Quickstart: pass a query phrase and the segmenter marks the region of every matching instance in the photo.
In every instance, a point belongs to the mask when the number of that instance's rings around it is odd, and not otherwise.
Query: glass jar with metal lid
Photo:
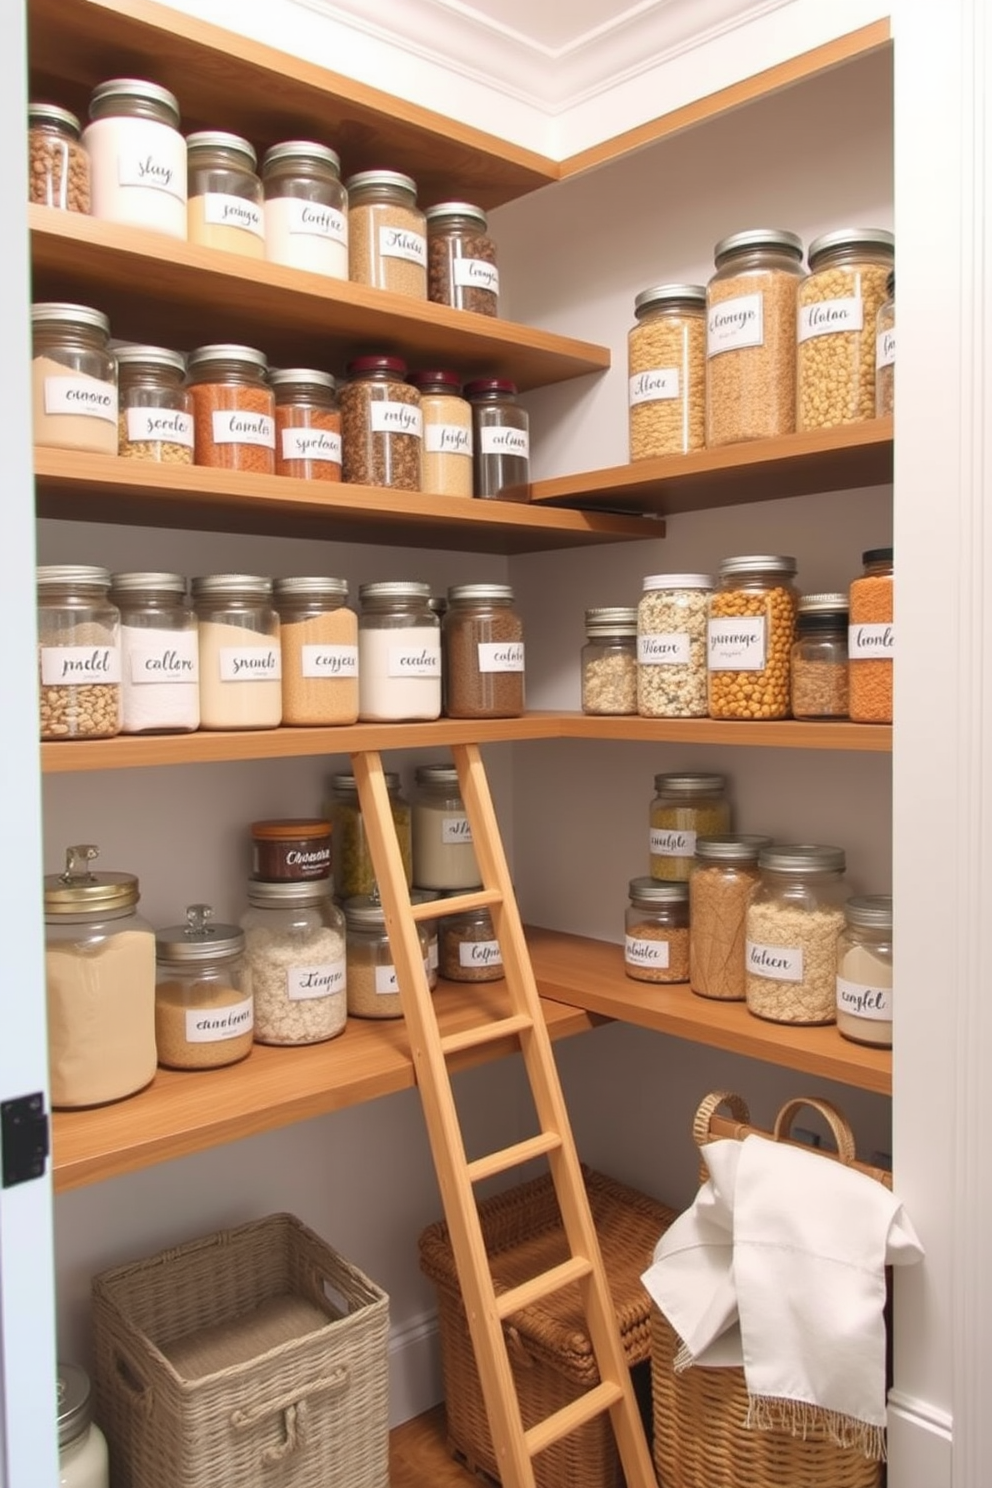
[[[886,229],[846,228],[817,237],[809,246],[809,274],[800,287],[798,298],[797,429],[808,430],[864,421],[875,417],[876,340],[878,311],[887,298],[886,283],[894,261],[894,235]]]
[[[842,719],[848,717],[848,597],[840,593],[803,595],[798,601],[796,621],[796,638],[793,645],[791,663],[791,710],[794,718],[803,720]]]
[[[348,588],[346,580],[321,576],[300,576],[274,580],[274,602],[279,615],[282,661],[283,723],[291,725],[333,725],[354,723],[358,719],[359,703],[357,617],[347,604]]]
[[[340,772],[331,776],[331,795],[325,811],[332,824],[332,844],[333,880],[335,895],[342,900],[371,896],[376,886],[376,876],[362,816],[356,780],[352,773]],[[392,818],[408,885],[413,883],[411,807],[401,792],[399,773],[386,771],[385,780]]]
[[[440,972],[445,979],[458,982],[487,982],[501,979],[505,974],[500,945],[496,935],[490,911],[486,906],[476,908],[447,916],[441,920],[439,932],[440,946]]]
[[[59,1488],[109,1488],[109,1457],[106,1439],[93,1418],[92,1382],[86,1372],[78,1365],[60,1361],[57,1370],[57,1421],[59,1452]]]
[[[725,559],[720,565],[720,587],[710,598],[707,635],[708,705],[711,718],[776,719],[788,717],[790,701],[790,669],[798,595],[792,582],[797,570],[796,559],[786,555],[749,555]]]
[[[33,439],[38,446],[111,454],[117,453],[118,402],[116,357],[109,348],[109,320],[102,312],[86,306],[62,302],[38,302],[31,307],[33,349],[32,376]]]
[[[182,353],[154,346],[127,344],[117,347],[119,402],[118,452],[122,457],[167,463],[192,464],[194,443],[193,399],[184,382],[186,363]]]
[[[188,238],[190,242],[259,259],[265,258],[265,232],[262,183],[256,172],[257,153],[247,140],[235,134],[212,130],[192,133],[187,138],[188,203]]]
[[[834,846],[799,844],[770,846],[759,851],[760,883],[751,896],[746,913],[745,982],[748,1011],[771,1021],[795,1024],[824,1024],[836,1021],[837,938],[844,922],[843,906],[848,894],[844,879],[845,852]]]
[[[482,881],[472,841],[471,829],[460,792],[458,773],[453,766],[434,764],[416,767],[415,775],[416,793],[412,800],[413,882],[420,887],[453,891],[478,887]]]
[[[868,895],[849,898],[844,907],[845,922],[837,941],[836,1003],[838,1032],[857,1043],[889,1048],[893,1041],[893,946],[892,939],[893,903],[890,895]]]
[[[280,633],[279,619],[272,600],[272,580],[258,575],[220,574],[193,578],[192,597],[198,620],[201,725],[205,728],[276,728],[281,721],[282,701]]]
[[[662,574],[645,577],[637,614],[637,712],[644,717],[706,717],[708,705],[707,663],[707,630],[709,603],[715,581],[707,574]]]
[[[354,282],[427,300],[427,245],[425,216],[417,205],[417,186],[412,178],[400,172],[376,169],[361,172],[347,179],[348,215],[349,277]]]
[[[328,373],[315,369],[270,369],[268,380],[274,392],[276,445],[274,473],[301,479],[340,482],[342,477],[342,423],[334,378]]]
[[[894,600],[893,547],[882,547],[864,551],[862,555],[863,573],[850,584],[848,643],[849,667],[849,711],[851,720],[860,723],[891,723],[893,718]]]
[[[439,716],[441,708],[441,626],[429,603],[431,596],[430,584],[413,581],[386,581],[362,584],[359,590],[358,650],[359,654],[359,710],[361,719],[368,721],[432,720]]]
[[[45,876],[46,974],[50,1089],[53,1107],[78,1108],[108,1103],[135,1094],[152,1080],[156,1066],[155,1019],[155,950],[153,929],[136,911],[140,896],[138,878],[127,872],[93,872],[90,865],[100,853],[96,846],[81,844],[67,848],[63,873]]]
[[[252,878],[269,882],[325,881],[332,876],[331,822],[321,818],[272,818],[253,822],[251,826]]]
[[[111,737],[121,730],[120,610],[109,598],[110,573],[104,568],[80,565],[47,565],[37,569],[40,735],[43,740],[64,740]]]
[[[486,213],[479,207],[463,202],[452,201],[436,204],[425,212],[428,248],[428,298],[434,302],[490,316],[498,315],[499,277],[495,244],[489,235]]]
[[[689,881],[698,838],[726,834],[731,830],[731,807],[726,795],[726,778],[720,774],[689,772],[656,774],[654,778],[655,795],[649,806],[649,871],[652,879],[667,881]]]
[[[469,497],[473,495],[473,438],[471,405],[461,395],[461,381],[457,373],[440,370],[429,370],[408,374],[407,382],[418,390],[423,423],[422,488],[434,494]]]
[[[80,141],[80,122],[75,114],[54,104],[42,102],[31,102],[28,106],[28,133],[29,201],[59,209],[86,213],[90,211],[90,169],[89,158]]]
[[[770,836],[740,834],[697,838],[695,855],[689,881],[690,930],[689,951],[689,980],[693,992],[713,1000],[745,1000],[745,947],[746,911],[752,892],[759,881],[758,860],[760,850],[771,845]]]
[[[474,469],[474,494],[477,498],[529,502],[530,461],[529,414],[517,402],[517,385],[508,379],[473,379],[462,389],[473,409]]]
[[[196,348],[187,358],[187,380],[193,399],[195,444],[194,457],[196,465],[274,475],[275,471],[275,399],[267,378],[268,362],[261,350],[239,344],[217,343]]]
[[[399,1018],[402,1014],[398,977],[385,920],[385,912],[376,894],[369,896],[349,898],[345,901],[344,912],[347,929],[348,1012],[353,1016],[382,1019]],[[428,930],[423,922],[415,924],[422,955],[425,978],[430,979]]]
[[[442,626],[447,716],[458,718],[518,717],[524,712],[524,641],[522,621],[514,606],[514,595],[511,586],[500,584],[467,584],[448,588],[449,603]]]
[[[587,609],[585,613],[586,642],[581,651],[581,704],[583,713],[595,715],[632,715],[637,713],[637,608],[613,606]]]
[[[213,922],[212,906],[194,903],[186,909],[185,924],[166,927],[156,933],[157,974],[155,1024],[159,1065],[170,1068],[185,1069],[214,1068],[238,1062],[251,1052],[253,1041],[253,1002],[250,977],[244,961],[245,937],[239,926]]]
[[[100,83],[92,93],[89,106],[89,123],[81,139],[91,162],[91,213],[98,218],[141,227],[183,239],[187,236],[187,175],[186,142],[180,130],[179,105],[173,93],[152,81],[117,77]]]
[[[344,1031],[347,1013],[344,917],[330,896],[327,879],[314,881],[276,882],[250,880],[247,887],[248,907],[240,921],[245,934],[246,959],[254,1003],[254,1037],[257,1042],[276,1045],[301,1045],[327,1041]]]
[[[628,395],[629,451],[631,461],[682,453],[705,447],[706,301],[705,285],[663,284],[640,291],[634,302],[635,323],[628,335]]]
[[[265,255],[268,261],[342,280],[348,279],[348,198],[340,177],[340,159],[335,151],[322,143],[293,139],[273,145],[265,153],[262,163],[264,204]]]
[[[135,734],[191,731],[200,727],[198,621],[188,602],[186,580],[182,575],[156,572],[115,573],[111,578],[111,598],[120,610],[122,732]]]
[[[878,309],[875,358],[876,376],[875,388],[876,394],[875,414],[878,418],[894,413],[894,388],[896,348],[895,271],[891,270],[886,279],[886,299]]]
[[[428,985],[431,991],[436,989],[439,979],[439,932],[437,919],[423,922],[427,933],[428,956],[426,961]],[[410,899],[412,905],[429,902],[434,902],[443,897],[442,891],[433,889],[419,888],[411,888]]]
[[[423,421],[418,390],[406,382],[407,368],[400,358],[388,356],[359,357],[347,365],[348,380],[341,390],[343,479],[349,482],[413,491],[422,490]]]
[[[629,882],[629,904],[625,916],[624,965],[626,976],[637,980],[656,983],[682,983],[689,979],[689,888],[686,882],[660,882],[652,877],[636,877]]]
[[[736,233],[717,243],[714,252],[716,270],[707,287],[706,440],[708,448],[793,433],[796,420],[796,323],[797,295],[802,276],[803,243],[794,233],[776,229],[757,229]]]

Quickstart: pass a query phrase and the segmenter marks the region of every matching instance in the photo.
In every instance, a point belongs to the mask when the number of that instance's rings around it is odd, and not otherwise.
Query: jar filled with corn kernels
[[[892,723],[893,714],[894,599],[893,590],[893,548],[887,547],[867,550],[862,554],[863,574],[850,585],[848,643],[849,669],[849,716],[853,722]]]
[[[875,416],[876,335],[878,311],[887,298],[886,282],[894,262],[894,236],[884,229],[842,229],[816,238],[809,247],[809,274],[798,290],[797,429],[808,430],[864,421]]]
[[[727,719],[780,719],[788,716],[790,703],[790,667],[798,596],[792,581],[798,568],[792,556],[756,555],[727,558],[720,565],[720,587],[710,600],[707,632],[709,717]]]
[[[876,417],[891,415],[894,411],[894,388],[896,345],[895,270],[889,273],[886,282],[886,300],[878,309],[875,363],[876,369]]]
[[[193,399],[184,382],[186,364],[184,354],[166,348],[130,344],[117,347],[119,406],[118,429],[118,452],[122,457],[163,463],[192,464],[194,441]]]
[[[635,324],[628,334],[628,375],[629,449],[631,461],[687,452],[705,447],[706,288],[702,285],[667,284],[644,289],[634,301]]]

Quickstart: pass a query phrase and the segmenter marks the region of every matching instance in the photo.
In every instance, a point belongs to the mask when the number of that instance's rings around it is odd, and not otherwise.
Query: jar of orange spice
[[[862,555],[863,575],[851,583],[849,601],[849,717],[853,722],[891,723],[893,716],[893,657],[894,653],[893,548],[888,547],[866,550]]]
[[[275,474],[275,399],[267,378],[267,358],[255,348],[233,344],[213,344],[194,349],[187,359],[187,381],[192,395],[194,416],[194,462],[201,466],[266,474]]]
[[[340,482],[342,472],[341,417],[337,401],[335,379],[329,374],[318,369],[271,369],[269,379],[275,395],[276,449],[274,473],[303,479]]]

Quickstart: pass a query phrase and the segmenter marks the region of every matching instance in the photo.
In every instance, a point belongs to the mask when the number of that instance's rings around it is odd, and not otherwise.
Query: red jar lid
[[[251,828],[252,837],[260,840],[273,841],[328,838],[331,834],[331,825],[328,821],[320,819],[268,819],[252,823]]]
[[[407,371],[406,364],[399,358],[388,356],[361,356],[347,364],[347,372],[349,376],[360,375],[370,371],[387,371],[395,374],[401,378],[405,378]]]
[[[461,379],[457,374],[451,371],[440,370],[412,371],[405,380],[410,384],[418,388],[434,385],[439,385],[459,391],[461,387]]]
[[[496,392],[506,393],[515,396],[518,388],[514,382],[504,379],[478,379],[466,384],[463,391],[466,397],[470,397]]]

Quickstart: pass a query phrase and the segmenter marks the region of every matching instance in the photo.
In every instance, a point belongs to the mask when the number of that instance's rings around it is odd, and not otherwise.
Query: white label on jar
[[[649,834],[650,853],[654,856],[663,856],[685,858],[691,858],[695,855],[696,832],[691,830],[651,828]]]
[[[185,1013],[185,1035],[187,1043],[211,1043],[241,1036],[253,1030],[253,1000],[249,998],[240,1002],[217,1008],[207,1009],[187,1009]]]
[[[177,162],[157,154],[151,149],[137,152],[119,152],[117,160],[118,184],[122,187],[135,187],[163,192],[186,204],[186,177],[177,167]],[[130,125],[149,123],[153,129],[157,127],[153,121],[132,121]],[[146,137],[150,137],[150,132],[146,130]],[[178,146],[184,146],[181,138]]]
[[[712,357],[723,352],[763,345],[763,295],[761,292],[727,299],[710,307],[707,319],[707,357]]]
[[[494,673],[503,672],[522,673],[524,669],[524,642],[502,642],[500,643],[478,643],[478,669],[482,673]]]
[[[103,382],[93,378],[68,375],[45,376],[44,383],[44,395],[45,413],[51,415],[77,415],[102,419],[112,423],[117,422],[118,412],[117,388],[112,384]]]
[[[441,423],[427,423],[424,428],[425,452],[430,453],[463,455],[471,458],[473,451],[472,432],[470,428]]]
[[[479,431],[480,453],[487,454],[511,455],[529,459],[529,431],[507,426],[482,427]]]
[[[428,956],[425,965],[429,976],[439,970],[439,943],[436,935],[429,941],[428,948]]]
[[[452,265],[454,285],[463,288],[477,288],[489,291],[495,295],[499,293],[499,274],[496,265],[488,261],[474,258],[463,257],[454,259]]]
[[[376,965],[374,982],[376,995],[397,995],[399,991],[397,972],[394,965]]]
[[[193,448],[194,442],[194,424],[192,416],[184,412],[150,407],[131,407],[126,410],[127,441],[131,443],[148,441],[171,443]]]
[[[235,443],[257,445],[275,450],[276,444],[274,418],[269,415],[236,410],[216,410],[211,413],[213,443],[218,444]]]
[[[279,646],[253,646],[249,647],[219,647],[219,669],[221,682],[251,682],[258,681],[269,682],[281,680],[281,659]]]
[[[326,963],[310,967],[303,966],[287,968],[287,995],[291,1001],[316,999],[344,993],[346,988],[346,964],[344,959],[333,963]]]
[[[762,671],[766,664],[766,616],[723,618],[708,620],[708,667],[710,671]]]
[[[878,659],[892,660],[894,655],[894,627],[892,623],[850,624],[848,650],[850,660]]]
[[[283,460],[301,460],[322,461],[339,465],[342,463],[342,446],[341,435],[337,432],[307,427],[292,427],[281,430],[281,452]]]
[[[690,661],[690,637],[688,633],[660,633],[640,635],[637,639],[637,662],[642,665],[688,665]]]
[[[348,226],[346,216],[336,208],[294,197],[278,198],[284,218],[282,225],[287,232],[294,235],[312,236],[332,240],[343,245],[348,244]]]
[[[446,816],[442,818],[441,827],[441,840],[443,844],[452,845],[470,844],[473,840],[470,824],[466,815]]]
[[[412,262],[426,268],[427,262],[427,246],[426,239],[423,235],[402,228],[379,225],[379,252],[381,257],[392,257]]]
[[[876,987],[848,980],[837,976],[836,980],[837,1002],[838,1011],[866,1019],[887,1022],[892,1021],[892,989]]]
[[[747,940],[746,945],[746,969],[753,974],[773,980],[797,983],[802,982],[804,972],[802,947],[786,947],[765,945]]]
[[[819,336],[842,332],[859,332],[863,330],[863,302],[860,297],[844,297],[825,300],[802,306],[799,311],[798,339],[800,343]]]
[[[631,407],[647,402],[673,400],[680,396],[680,377],[678,368],[659,368],[642,371],[629,378],[628,402]]]
[[[412,404],[390,401],[373,401],[370,406],[370,427],[373,433],[405,434],[412,437],[421,438],[423,431],[422,409]]]
[[[391,646],[389,650],[388,675],[394,678],[439,678],[441,674],[441,659],[440,644],[435,646],[423,645],[412,648],[400,646]]]
[[[358,646],[342,644],[307,644],[301,647],[301,673],[303,677],[320,678],[358,678]]]
[[[207,192],[202,197],[204,222],[213,225],[221,225],[244,230],[260,237],[264,237],[264,226],[262,210],[256,203],[241,197],[225,193]]]
[[[132,684],[197,684],[199,677],[199,665],[197,636],[196,631],[176,632],[167,645],[148,645],[135,638],[142,635],[141,629],[125,626],[127,641],[126,648],[129,667],[129,679]]]
[[[876,367],[881,368],[895,364],[895,327],[878,332],[876,339]]]
[[[119,684],[121,679],[120,652],[116,646],[41,647],[41,680],[44,686],[62,685]]]
[[[668,969],[670,949],[668,940],[648,940],[628,935],[625,938],[625,960],[628,964],[643,968],[656,969]]]
[[[473,942],[465,940],[459,944],[459,966],[463,968],[471,968],[501,966],[502,960],[498,940]]]

